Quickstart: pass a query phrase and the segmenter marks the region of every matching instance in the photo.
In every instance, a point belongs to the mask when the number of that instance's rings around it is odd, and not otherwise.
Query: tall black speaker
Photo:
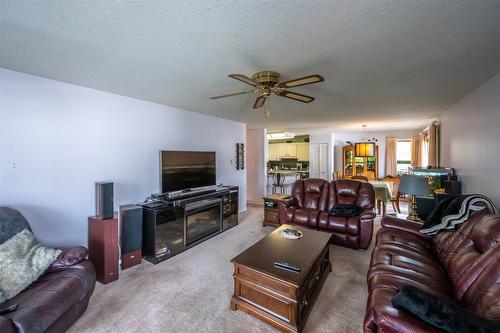
[[[113,182],[98,182],[95,184],[96,196],[96,215],[102,219],[109,219],[113,218],[114,209],[113,204]]]
[[[121,238],[122,270],[141,263],[142,235],[142,226],[143,214],[142,207],[137,205],[125,205],[120,207]]]

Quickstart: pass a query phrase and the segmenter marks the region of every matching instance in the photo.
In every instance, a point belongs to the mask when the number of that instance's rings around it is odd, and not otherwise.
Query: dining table
[[[375,198],[377,205],[378,214],[386,215],[386,208],[387,202],[391,201],[393,196],[392,193],[393,193],[392,182],[384,181],[370,180],[369,183],[373,185],[375,193]]]

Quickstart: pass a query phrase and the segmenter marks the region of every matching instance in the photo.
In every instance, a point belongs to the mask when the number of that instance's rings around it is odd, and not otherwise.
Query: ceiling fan
[[[254,88],[246,91],[218,96],[210,97],[212,99],[216,99],[252,93],[257,93],[258,96],[254,103],[253,108],[256,109],[261,108],[265,103],[267,98],[273,93],[279,96],[288,98],[306,103],[312,102],[315,98],[313,97],[297,93],[288,90],[286,89],[321,82],[325,80],[321,75],[315,74],[287,81],[283,82],[280,82],[280,73],[272,71],[261,71],[256,73],[250,78],[242,74],[230,74],[229,77],[246,83],[254,87]]]

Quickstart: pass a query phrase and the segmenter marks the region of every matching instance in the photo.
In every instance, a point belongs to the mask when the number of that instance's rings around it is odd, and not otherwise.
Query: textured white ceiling
[[[7,68],[194,111],[245,122],[251,127],[267,127],[271,129],[309,129],[328,128],[340,130],[360,129],[360,123],[367,122],[371,130],[418,127],[450,106],[500,70],[500,1],[266,1],[85,1],[43,1],[38,2],[0,1],[1,35],[1,66]],[[226,76],[229,72],[249,75],[264,68],[281,72],[285,80],[318,72],[326,77],[326,82],[294,90],[317,97],[313,103],[305,104],[276,96],[271,99],[272,114],[270,120],[262,121],[260,113],[251,109],[255,96],[237,96],[219,100],[209,100],[210,96],[240,91],[250,87]]]

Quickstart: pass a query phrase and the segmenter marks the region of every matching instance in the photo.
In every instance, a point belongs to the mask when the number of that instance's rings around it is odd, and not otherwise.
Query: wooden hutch
[[[354,145],[348,145],[343,147],[342,151],[343,171],[343,178],[349,178],[353,176],[366,176],[370,180],[374,180],[378,179],[378,145],[375,146],[375,157],[355,157]]]

